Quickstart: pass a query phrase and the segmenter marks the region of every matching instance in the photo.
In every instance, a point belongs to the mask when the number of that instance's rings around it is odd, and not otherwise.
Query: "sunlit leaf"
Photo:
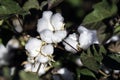
[[[81,69],[80,72],[82,75],[90,76],[96,78],[95,74],[91,71],[87,69]]]
[[[13,0],[0,0],[0,15],[7,14],[11,14],[16,13],[20,11],[21,11],[21,9],[18,3],[17,3]]]
[[[109,57],[115,60],[119,63],[120,63],[120,55],[118,54],[113,54],[109,55]]]
[[[37,9],[41,9],[40,8],[38,1],[39,0],[29,0],[23,5],[23,9],[27,11],[28,11],[33,8]]]
[[[4,20],[0,20],[0,26],[1,26]]]
[[[84,20],[83,19],[83,24],[88,24],[101,21],[102,20],[106,18],[110,17],[116,13],[117,12],[117,8],[116,4],[113,3],[111,4],[108,3],[107,0],[103,0],[103,1],[94,5],[93,8],[94,10],[86,16]]]
[[[63,1],[65,0],[47,0],[48,2],[48,9],[50,9],[58,5]]]

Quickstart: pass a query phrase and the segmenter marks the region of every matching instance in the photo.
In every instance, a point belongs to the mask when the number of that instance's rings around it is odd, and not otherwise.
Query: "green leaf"
[[[81,69],[80,72],[82,75],[90,76],[96,78],[95,74],[91,71],[88,69]]]
[[[120,63],[120,55],[118,54],[112,54],[108,56],[113,59],[119,63]]]
[[[95,60],[95,56],[93,56],[91,52],[89,53],[87,53],[83,52],[80,57],[80,58],[82,61],[84,66],[93,71],[97,72],[99,70],[100,66],[100,65],[96,59]],[[89,51],[88,50],[88,52],[89,52]]]
[[[116,26],[116,27],[114,31],[114,33],[120,32],[120,25]]]
[[[31,72],[26,72],[22,71],[21,70],[20,75],[21,80],[39,80],[39,79],[38,75]]]
[[[99,54],[101,53],[106,54],[107,52],[103,45],[100,45]]]
[[[20,11],[21,11],[21,9],[18,3],[17,3],[13,0],[0,0],[0,15],[11,14],[16,13]]]
[[[48,2],[48,9],[50,9],[58,5],[65,0],[47,0]]]
[[[37,9],[41,9],[40,8],[38,1],[39,0],[27,0],[29,1],[25,2],[24,6],[23,4],[23,9],[27,11],[28,11],[33,8]]]
[[[93,6],[93,9],[95,9],[84,18],[86,19],[84,19],[82,24],[88,24],[96,22],[98,22],[104,19],[112,16],[117,12],[117,8],[116,4],[113,3],[111,4],[108,3],[107,0],[102,0],[104,1],[100,2]]]
[[[80,6],[80,2],[81,4],[83,0],[67,0],[67,2],[68,2],[73,6]]]

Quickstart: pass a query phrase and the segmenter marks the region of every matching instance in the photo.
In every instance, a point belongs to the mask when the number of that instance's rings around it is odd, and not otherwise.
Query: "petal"
[[[54,36],[52,38],[53,42],[56,43],[60,42],[65,38],[67,34],[66,30],[61,30],[63,31],[55,31]]]
[[[41,39],[47,43],[52,43],[52,40],[53,32],[49,30],[43,30],[40,34]]]
[[[42,46],[42,41],[36,38],[30,38],[27,43],[26,42],[25,48],[29,53],[31,57],[35,57],[39,54],[41,46]]]
[[[51,44],[47,44],[49,45],[44,45],[41,49],[42,54],[47,55],[52,55],[54,51],[53,45]]]
[[[43,11],[42,19],[41,17],[38,21],[37,28],[37,32],[39,33],[44,30],[47,29],[51,30],[52,32],[54,30],[50,22],[51,22],[50,19],[51,21],[52,12],[50,11],[45,11],[44,13]]]
[[[61,15],[60,13],[57,13],[53,15],[51,19],[51,22],[55,30],[62,30],[64,27],[64,22],[63,24],[64,19]]]

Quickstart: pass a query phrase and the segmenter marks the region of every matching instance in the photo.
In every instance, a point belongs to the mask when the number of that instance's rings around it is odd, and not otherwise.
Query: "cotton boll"
[[[10,39],[7,44],[6,47],[7,49],[14,48],[15,48],[15,49],[20,47],[20,44],[18,40],[14,38],[12,39]]]
[[[65,38],[67,34],[66,30],[61,30],[63,31],[55,31],[54,36],[52,38],[53,42],[56,43],[60,42]]]
[[[74,80],[73,75],[72,71],[71,73],[67,68],[62,68],[58,70],[57,73],[58,74],[60,74],[64,80]]]
[[[52,40],[53,32],[49,30],[43,30],[40,34],[41,39],[47,43],[52,43]]]
[[[47,56],[39,55],[38,55],[35,60],[41,63],[46,63],[50,60],[49,59]]]
[[[78,28],[78,32],[80,33],[79,39],[80,47],[83,49],[87,49],[91,44],[96,43],[98,44],[99,43],[97,39],[96,31],[94,30],[87,30],[85,27],[81,26]]]
[[[78,29],[79,34],[80,33],[84,32],[88,32],[89,30],[83,26],[79,26]]]
[[[40,68],[38,72],[39,77],[40,76],[44,74],[45,74],[46,70],[45,67],[46,69],[46,65],[45,64],[41,64]]]
[[[41,53],[45,55],[52,55],[54,51],[54,49],[52,44],[47,44],[49,45],[44,45],[41,49]]]
[[[22,21],[19,17],[19,21],[16,17],[15,20],[14,18],[12,22],[15,27],[15,30],[20,33],[24,30],[23,29],[21,25],[22,24],[24,23]]]
[[[30,39],[29,39],[25,46],[25,49],[29,52],[29,56],[34,57],[35,57],[40,53],[40,49],[42,45],[42,41],[36,38],[32,38]]]
[[[65,40],[67,43],[63,42],[63,45],[65,46],[65,49],[68,51],[72,52],[72,53],[76,53],[77,51],[76,50],[78,50],[78,42],[77,42],[77,35],[74,33],[69,35]],[[75,50],[75,49],[77,49]],[[68,43],[68,44],[67,44]]]
[[[24,65],[24,71],[29,72],[31,72],[32,66],[32,64],[28,63]]]
[[[56,30],[62,30],[64,27],[64,22],[63,24],[64,19],[61,15],[60,13],[57,13],[53,15],[51,19],[51,22],[55,29]]]
[[[47,29],[51,30],[52,32],[54,30],[53,27],[50,22],[51,22],[50,19],[51,21],[52,12],[50,11],[44,11],[43,14],[42,19],[41,17],[38,21],[37,28],[38,33],[39,33],[44,30]]]

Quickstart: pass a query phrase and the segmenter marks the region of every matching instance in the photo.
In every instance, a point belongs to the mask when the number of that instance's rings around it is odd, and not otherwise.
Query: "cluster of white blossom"
[[[95,44],[99,44],[99,42],[97,38],[97,35],[96,30],[90,30],[82,26],[79,26],[78,29],[79,35],[75,33],[69,35],[65,40],[66,41],[62,43],[65,45],[65,49],[68,51],[72,52],[73,53],[77,53],[75,52],[79,51],[80,48],[85,49],[87,49],[90,45]]]
[[[53,55],[52,55],[54,51],[54,48],[53,43],[58,43],[60,42],[66,37],[67,33],[65,29],[64,30],[64,25],[63,20],[64,20],[60,13],[58,13],[54,14],[53,16],[51,11],[46,11],[44,12],[43,13],[42,19],[41,17],[38,21],[37,28],[37,30],[40,35],[40,37],[41,39],[34,38],[30,38],[27,43],[26,42],[25,49],[26,49],[28,53],[27,52],[28,58],[27,63],[24,65],[25,69],[24,69],[25,71],[36,72],[37,72],[39,76],[40,75],[44,74],[50,66],[51,65],[50,62],[55,60],[53,60]]]
[[[77,35],[76,33],[70,34],[65,40],[64,38],[66,37],[67,33],[66,29],[64,27],[64,19],[61,15],[60,13],[53,14],[51,11],[44,11],[42,16],[43,17],[38,20],[37,29],[38,34],[39,32],[40,38],[41,39],[34,38],[30,38],[26,44],[25,47],[26,51],[27,49],[28,58],[27,63],[23,66],[25,67],[25,71],[36,72],[40,75],[44,74],[50,65],[50,62],[53,61],[53,56],[54,48],[53,44],[55,43],[56,44],[62,41],[65,46],[65,49],[70,52],[75,53],[81,48],[83,49],[87,49],[91,44],[97,43],[97,44],[99,43],[97,39],[96,32],[95,30],[89,30],[86,28],[82,26],[79,26],[78,29],[79,34]],[[80,59],[78,59],[80,60],[75,62],[80,66],[83,65]]]

